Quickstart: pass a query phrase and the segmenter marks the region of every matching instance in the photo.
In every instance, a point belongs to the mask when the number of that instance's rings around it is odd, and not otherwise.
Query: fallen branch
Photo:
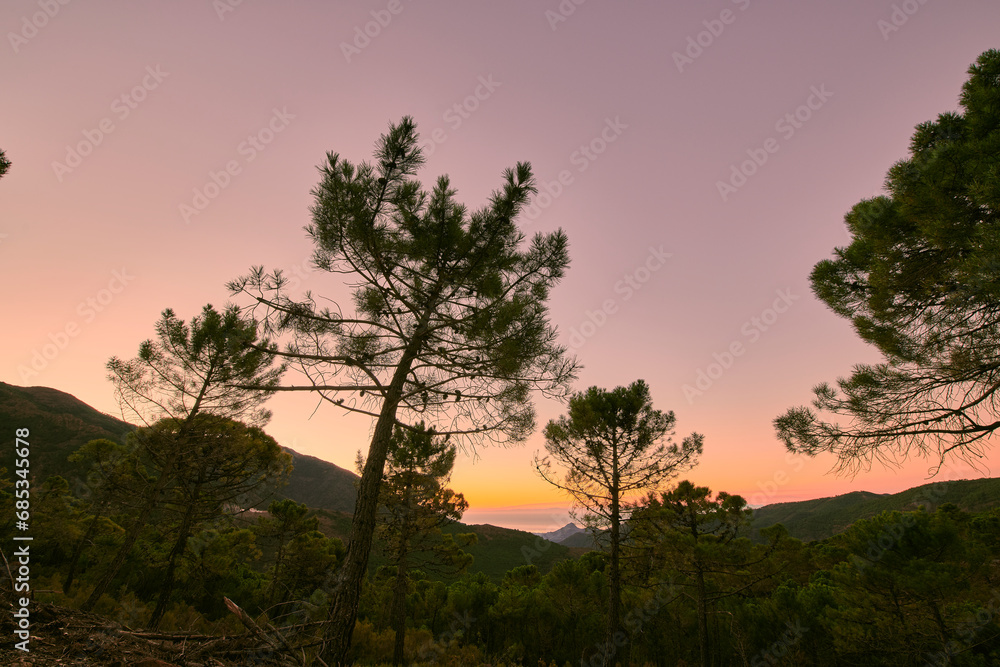
[[[305,666],[304,660],[299,658],[295,651],[288,643],[281,634],[276,631],[273,627],[271,629],[281,642],[276,642],[263,631],[251,617],[234,602],[227,597],[224,597],[224,602],[229,609],[253,635],[276,650],[280,650],[293,659],[297,664]]]
[[[12,599],[14,593],[16,590],[16,584],[14,576],[10,570],[9,563],[2,549],[0,549],[0,557],[3,561],[3,569],[10,583],[9,593]],[[3,586],[3,591],[5,594],[9,591],[6,586]]]
[[[118,632],[141,638],[151,640],[178,641],[199,641],[224,640],[226,636],[219,636],[199,635],[179,633],[166,633],[148,632],[125,630],[121,630]]]

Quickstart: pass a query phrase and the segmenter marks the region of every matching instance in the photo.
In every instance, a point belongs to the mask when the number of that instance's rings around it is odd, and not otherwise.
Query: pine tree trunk
[[[186,546],[194,521],[195,510],[199,499],[201,482],[195,486],[193,495],[188,504],[179,529],[177,539],[168,557],[168,563],[164,582],[161,589],[157,604],[149,622],[149,630],[156,630],[159,626],[174,588],[174,580],[177,562],[186,550]]]
[[[326,653],[323,657],[330,665],[342,665],[346,664],[358,608],[362,583],[365,576],[375,528],[378,503],[378,493],[388,449],[394,418],[386,418],[385,408],[376,426],[365,467],[360,482],[345,561],[336,586],[326,642]]]
[[[408,578],[408,558],[411,517],[410,513],[411,497],[411,487],[406,487],[403,492],[402,517],[398,539],[396,555],[396,562],[397,570],[393,593],[393,599],[390,617],[395,636],[393,665],[402,665],[404,660],[406,621],[406,597]]]
[[[279,535],[278,546],[275,556],[275,564],[272,573],[272,578],[267,595],[267,603],[266,607],[269,609],[275,604],[275,600],[278,590],[279,575],[286,545],[284,538],[284,530]]]
[[[176,457],[172,457],[166,463],[154,487],[149,494],[138,515],[126,534],[125,539],[105,573],[81,608],[82,611],[90,612],[102,596],[107,590],[124,563],[141,532],[145,527],[152,512],[158,504],[160,496],[171,478]]]
[[[704,574],[699,566],[696,577],[697,587],[697,604],[698,626],[700,658],[701,667],[709,667],[708,645],[707,608]]]
[[[81,538],[75,547],[70,562],[66,579],[63,585],[63,593],[69,596],[75,576],[75,571],[84,548],[87,543],[91,541],[96,532],[98,523],[103,514],[104,510],[108,503],[107,495],[105,495],[98,504],[94,515],[85,533]]]
[[[393,665],[402,665],[404,658],[406,623],[406,596],[408,580],[407,569],[403,563],[404,559],[397,566],[396,579],[394,585],[392,607],[390,616],[395,635]]]
[[[610,491],[611,501],[610,541],[609,612],[608,619],[606,664],[614,664],[615,657],[622,643],[619,636],[619,632],[621,628],[621,609],[620,532],[621,516],[620,512],[619,465],[618,444],[616,440],[612,445],[612,482]]]
[[[617,498],[613,498],[612,503],[612,520],[610,530],[610,544],[609,609],[607,635],[610,663],[614,664],[614,657],[617,653],[621,643],[619,634],[621,627],[621,585],[620,562],[620,519]]]
[[[347,665],[352,636],[357,617],[362,584],[366,574],[376,523],[380,488],[389,447],[395,424],[396,412],[407,376],[420,344],[416,336],[407,347],[389,385],[373,435],[366,462],[360,481],[345,560],[335,590],[321,657],[330,665]]]

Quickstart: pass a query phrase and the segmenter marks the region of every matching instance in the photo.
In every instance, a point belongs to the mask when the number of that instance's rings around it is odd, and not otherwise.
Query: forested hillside
[[[10,432],[26,423],[36,424],[33,438],[38,446],[32,451],[31,470],[36,479],[41,480],[58,474],[73,483],[81,483],[85,473],[78,464],[69,461],[68,457],[89,441],[103,438],[123,442],[126,434],[134,430],[135,426],[98,411],[67,393],[49,387],[21,387],[0,382],[0,427]],[[285,447],[292,458],[293,468],[286,485],[275,491],[274,498],[289,498],[313,508],[350,513],[354,507],[356,474],[312,456],[301,454]],[[12,469],[13,453],[7,452],[8,459],[0,465]]]
[[[1000,530],[996,479],[937,482],[891,495],[856,492],[839,497],[764,506],[735,519],[740,532],[753,531],[757,544],[716,534],[708,514],[694,543],[682,537],[687,530],[669,513],[639,515],[631,521],[623,555],[628,624],[649,640],[632,642],[627,650],[656,664],[658,656],[688,652],[690,640],[666,630],[691,623],[691,601],[705,594],[717,611],[732,615],[743,636],[766,648],[757,658],[786,654],[805,664],[825,664],[820,656],[843,641],[862,646],[834,612],[838,600],[871,607],[865,622],[873,628],[890,621],[878,609],[890,589],[916,605],[906,618],[916,628],[933,620],[919,609],[938,609],[947,625],[988,647],[986,631],[963,630],[965,614],[954,603],[976,601],[984,609],[996,608],[985,587],[933,591],[897,579],[896,573],[924,561],[929,572],[961,571],[965,581],[987,583],[994,575],[989,558]],[[610,651],[598,640],[582,648],[570,637],[599,634],[606,591],[606,554],[594,548],[590,532],[576,532],[560,544],[512,529],[452,522],[444,530],[449,535],[475,534],[475,542],[464,549],[473,557],[464,572],[414,571],[407,612],[413,627],[407,655],[430,662],[450,658],[477,661],[490,654],[503,654],[521,665],[545,656],[572,661]],[[308,596],[316,603],[344,554],[343,543],[350,530],[350,514],[338,509],[355,476],[333,465],[291,452],[294,469],[278,495],[293,500],[271,505],[271,511],[205,522],[194,536],[195,549],[179,564],[183,588],[174,594],[161,627],[211,632],[234,631],[241,625],[220,601],[226,595],[252,614],[274,615],[280,606]],[[39,599],[71,606],[80,605],[92,579],[119,540],[116,513],[128,511],[128,498],[115,499],[99,514],[93,512],[95,498],[80,494],[86,468],[67,457],[87,435],[122,442],[134,427],[93,410],[67,394],[47,388],[5,387],[0,423],[40,423],[34,443],[56,442],[38,467],[77,481],[77,492],[48,478],[34,480],[44,489],[35,504],[37,576],[48,592]],[[163,566],[158,546],[171,536],[175,510],[164,505],[161,521],[146,528],[124,570],[94,610],[125,624],[139,623],[154,601]],[[392,650],[389,609],[394,569],[390,555],[375,547],[353,654],[363,661],[387,660]],[[752,660],[723,626],[708,624],[713,655]],[[933,657],[933,650],[906,645],[892,650]],[[894,646],[888,636],[876,634],[871,639],[881,647]],[[710,495],[689,505],[711,512]],[[709,571],[703,589],[696,585],[698,572]],[[295,505],[300,498],[313,499],[320,506]],[[68,568],[73,562],[74,580],[66,592]],[[874,643],[857,655],[877,654]],[[793,538],[816,542],[806,547]]]
[[[965,511],[979,512],[1000,506],[1000,478],[933,482],[892,494],[877,494],[861,491],[828,498],[767,505],[754,510],[753,526],[755,533],[774,524],[782,524],[792,536],[805,541],[820,540],[842,532],[858,520],[868,519],[886,511],[913,511],[924,505],[931,511],[945,503],[951,503]]]

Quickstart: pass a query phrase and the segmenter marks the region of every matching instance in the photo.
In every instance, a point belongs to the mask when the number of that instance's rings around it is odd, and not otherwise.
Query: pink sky
[[[2,4],[0,142],[14,166],[0,182],[0,257],[8,286],[0,379],[13,384],[55,386],[110,414],[117,410],[102,366],[111,355],[132,356],[166,306],[187,320],[208,302],[221,306],[229,299],[224,284],[257,263],[299,274],[303,288],[343,300],[348,293],[336,280],[310,271],[305,226],[318,165],[330,149],[353,161],[368,159],[377,136],[403,115],[413,115],[428,147],[423,182],[447,172],[465,203],[477,208],[500,183],[500,172],[520,160],[530,160],[542,185],[536,208],[522,221],[526,231],[566,229],[573,265],[551,300],[552,318],[585,366],[577,387],[615,387],[643,377],[651,386],[655,407],[677,412],[678,434],[705,433],[705,455],[689,479],[760,502],[813,498],[858,489],[890,493],[924,482],[930,462],[914,461],[899,470],[874,469],[853,479],[830,476],[831,459],[789,460],[770,423],[789,407],[808,402],[812,385],[848,374],[853,364],[878,358],[809,291],[811,266],[848,241],[842,216],[859,200],[879,193],[888,166],[905,156],[914,125],[954,108],[968,67],[982,51],[999,46],[1000,6],[995,0],[783,2],[717,0],[711,3],[465,2],[274,3],[200,0],[158,4],[8,0]],[[466,519],[542,531],[557,528],[566,499],[537,478],[529,462],[543,442],[537,433],[523,448],[480,451],[461,460],[451,481],[472,503]],[[269,432],[285,445],[351,469],[357,449],[367,446],[369,423],[338,414],[305,395],[276,397]],[[719,188],[744,161],[757,157],[748,177]],[[539,425],[561,413],[561,406],[539,402]],[[978,472],[956,467],[949,477],[990,475],[989,459]]]

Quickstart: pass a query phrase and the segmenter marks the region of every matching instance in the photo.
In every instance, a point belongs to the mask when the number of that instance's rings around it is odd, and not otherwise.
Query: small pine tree
[[[475,534],[452,535],[442,532],[445,526],[460,519],[468,505],[463,495],[446,487],[455,462],[456,448],[421,422],[414,430],[397,428],[390,448],[387,473],[380,497],[380,504],[384,511],[377,532],[383,549],[396,569],[390,618],[395,633],[394,664],[402,664],[406,624],[406,596],[409,586],[409,572],[416,567],[445,574],[458,574],[471,564],[472,556],[461,549],[477,542]]]
[[[586,523],[594,529],[607,528],[609,533],[609,580],[610,586],[607,643],[609,647],[621,645],[616,635],[621,631],[621,574],[620,557],[623,524],[627,516],[628,502],[638,500],[640,495],[654,491],[669,478],[694,465],[703,448],[703,437],[695,432],[678,445],[670,441],[676,419],[673,412],[666,413],[653,409],[649,388],[644,381],[638,380],[630,385],[609,391],[593,387],[570,398],[568,415],[549,422],[544,431],[548,455],[543,459],[536,457],[536,468],[543,479],[570,494],[576,503],[588,513]],[[567,470],[560,481],[555,465]]]

